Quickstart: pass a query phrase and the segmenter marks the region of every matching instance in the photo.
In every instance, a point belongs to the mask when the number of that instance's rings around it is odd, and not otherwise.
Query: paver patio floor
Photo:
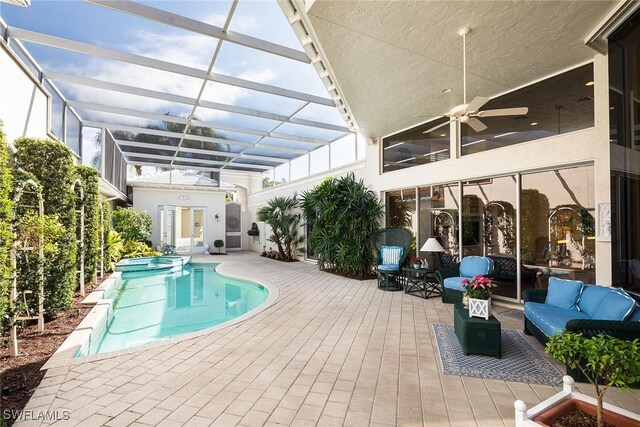
[[[118,426],[137,425],[186,426],[281,425],[308,426],[396,426],[513,426],[513,400],[520,399],[532,406],[556,392],[555,387],[441,374],[432,323],[453,324],[452,305],[443,305],[438,297],[426,300],[399,292],[378,291],[375,281],[355,281],[319,271],[314,265],[300,262],[287,264],[263,258],[251,253],[239,253],[223,257],[195,256],[194,261],[221,262],[220,273],[278,286],[280,297],[274,305],[244,322],[184,341],[110,358],[50,369],[25,409],[69,412],[70,418],[54,425]],[[608,399],[621,407],[638,411],[640,407],[638,396],[612,391]],[[521,329],[521,322],[498,314],[504,328]],[[21,426],[40,424],[34,420],[15,424]],[[542,346],[531,338],[534,348],[542,350]]]

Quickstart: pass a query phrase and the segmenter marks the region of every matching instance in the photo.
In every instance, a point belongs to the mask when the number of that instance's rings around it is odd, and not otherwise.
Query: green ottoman
[[[461,305],[456,305],[454,311],[454,329],[465,355],[473,354],[490,355],[501,359],[501,326],[499,321],[493,315],[487,320],[481,318],[469,317],[468,308]]]

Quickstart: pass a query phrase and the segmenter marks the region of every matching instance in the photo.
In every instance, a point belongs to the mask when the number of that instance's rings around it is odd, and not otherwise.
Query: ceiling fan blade
[[[469,113],[475,112],[477,111],[491,99],[484,97],[477,96],[467,105],[466,111]]]
[[[429,129],[421,133],[426,134],[427,134],[432,132],[438,129],[447,125],[453,121],[457,120],[456,119],[452,119],[448,121],[440,124]]]
[[[483,131],[488,128],[487,127],[486,125],[476,118],[474,117],[470,117],[466,122],[475,132],[479,132]]]
[[[525,116],[528,112],[528,107],[520,107],[518,108],[514,108],[498,109],[479,111],[474,116],[481,117],[485,117],[508,116]]]

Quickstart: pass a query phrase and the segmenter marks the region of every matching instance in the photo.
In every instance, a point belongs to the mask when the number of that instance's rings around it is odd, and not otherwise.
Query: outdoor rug
[[[536,350],[535,350],[517,330],[502,330],[502,358],[498,359],[490,356],[474,355],[465,356],[455,333],[453,325],[446,325],[434,324],[434,329],[444,374],[496,379],[510,381],[552,385],[562,384],[562,374]]]
[[[518,320],[520,320],[524,321],[524,314],[522,310],[515,309],[511,309],[500,313],[497,314],[499,314],[506,317]]]

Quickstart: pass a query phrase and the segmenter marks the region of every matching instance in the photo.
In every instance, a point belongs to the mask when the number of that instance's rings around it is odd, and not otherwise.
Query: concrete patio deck
[[[223,257],[194,257],[194,261],[222,262],[219,271],[223,274],[275,285],[281,290],[279,300],[272,306],[244,322],[189,340],[106,359],[50,369],[27,405],[27,410],[68,411],[70,418],[54,425],[118,426],[137,425],[179,426],[287,425],[300,426],[421,426],[513,426],[513,402],[518,398],[533,406],[557,391],[554,387],[441,374],[432,323],[453,324],[452,305],[443,305],[438,297],[426,300],[399,292],[384,292],[377,289],[374,281],[356,281],[317,271],[315,265],[300,262],[287,264],[263,258],[251,253],[239,253]],[[639,411],[639,396],[613,391],[607,399],[624,408]],[[497,314],[505,329],[522,329],[521,322]],[[21,421],[16,426],[38,425],[37,421]],[[542,346],[532,339],[533,346],[542,352]]]

